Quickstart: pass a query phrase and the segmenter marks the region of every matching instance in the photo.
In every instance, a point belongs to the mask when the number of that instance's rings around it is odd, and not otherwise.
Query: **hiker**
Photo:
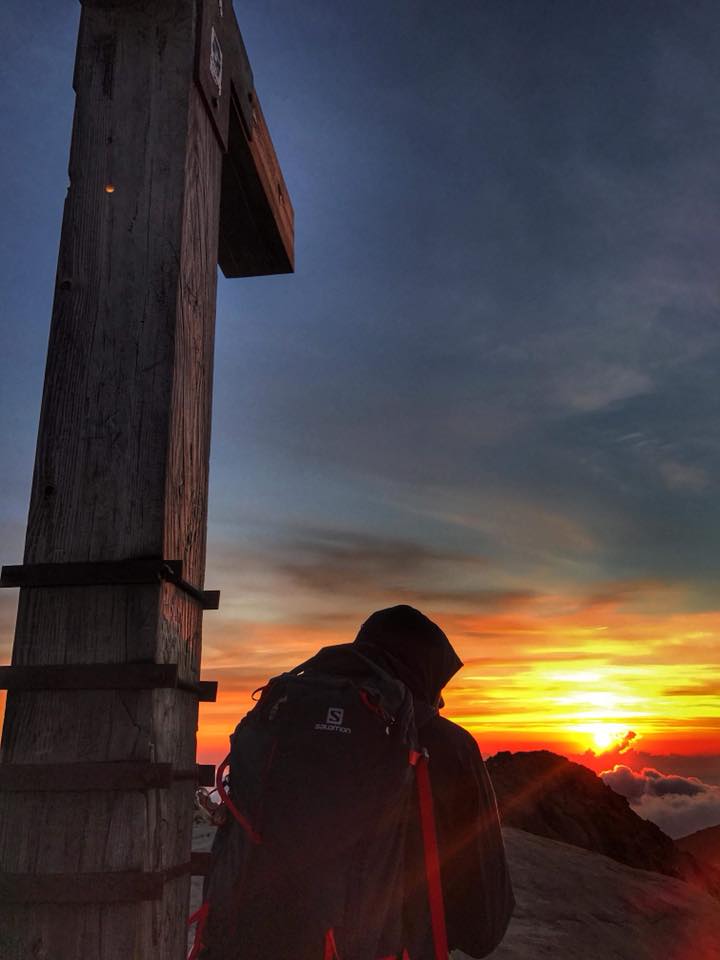
[[[512,914],[514,903],[493,789],[476,741],[466,730],[438,714],[442,703],[441,690],[463,665],[445,634],[435,623],[410,606],[401,605],[373,613],[362,626],[353,645],[404,682],[413,694],[421,744],[427,749],[439,849],[449,950],[458,949],[474,958],[483,958],[501,942]],[[414,816],[407,849],[410,895],[406,901],[405,923],[411,960],[432,959],[432,937],[429,929],[419,824]]]
[[[493,790],[476,742],[468,732],[440,715],[442,689],[462,665],[443,630],[416,609],[402,605],[375,612],[364,622],[354,642],[327,647],[299,667],[268,682],[257,705],[238,726],[231,740],[229,795],[218,777],[232,814],[216,836],[192,957],[214,960],[447,960],[448,950],[459,949],[472,958],[486,957],[501,941],[515,906]]]

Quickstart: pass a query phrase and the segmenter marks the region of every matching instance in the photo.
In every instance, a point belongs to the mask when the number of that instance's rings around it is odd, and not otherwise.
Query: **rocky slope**
[[[713,897],[684,882],[658,874],[628,867],[604,856],[507,827],[504,833],[517,904],[516,910],[503,943],[491,955],[491,960],[654,960],[718,960],[720,956],[720,905]],[[452,960],[464,960],[464,956],[456,951]]]
[[[654,824],[639,817],[631,808],[626,798],[617,794],[589,769],[548,751],[517,752],[500,752],[486,761],[494,785],[503,824],[603,854],[629,866],[654,871],[687,881],[720,896],[720,873],[711,866],[699,863],[689,852],[680,848]]]

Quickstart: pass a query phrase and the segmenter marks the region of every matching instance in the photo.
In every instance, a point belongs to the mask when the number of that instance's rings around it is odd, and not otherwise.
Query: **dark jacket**
[[[475,741],[464,729],[437,715],[440,690],[462,664],[442,631],[412,607],[398,607],[372,615],[353,643],[326,647],[304,664],[268,683],[257,706],[241,721],[233,735],[230,759],[230,797],[237,810],[215,836],[212,866],[203,889],[210,913],[197,941],[203,942],[202,960],[317,960],[334,954],[326,938],[337,927],[342,960],[378,960],[405,946],[412,960],[434,960],[421,828],[402,725],[407,720],[427,751],[436,818],[449,945],[477,958],[486,956],[501,940],[512,912],[513,900],[492,788]],[[398,697],[390,719],[398,721],[397,735],[385,740],[350,680],[366,679],[369,674],[382,679],[383,696]],[[328,685],[353,694],[337,709],[328,698]],[[351,725],[317,736],[309,730],[341,724],[346,711]],[[363,727],[373,733],[368,741],[360,739]],[[358,735],[352,742],[343,739],[354,728]],[[369,671],[369,659],[384,670]],[[364,742],[365,752],[358,754],[354,746]],[[340,719],[321,721],[339,711]],[[329,764],[336,780],[327,781]]]
[[[462,728],[437,713],[442,688],[463,665],[443,631],[416,609],[403,605],[376,612],[364,623],[354,643],[362,653],[405,682],[415,698],[421,743],[429,751],[429,764],[439,846],[449,949],[458,949],[475,958],[486,957],[502,940],[513,912],[514,900],[493,789],[475,739]],[[425,879],[419,816],[415,817],[409,831],[406,855],[406,940],[412,960],[434,960]]]

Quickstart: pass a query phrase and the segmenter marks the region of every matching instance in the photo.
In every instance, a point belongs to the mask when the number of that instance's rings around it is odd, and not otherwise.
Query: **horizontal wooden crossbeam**
[[[277,156],[263,115],[241,34],[231,4],[203,3],[199,24],[195,76],[206,109],[223,155],[218,254],[218,263],[226,277],[253,276],[292,272],[294,268],[294,213]]]
[[[0,572],[0,587],[68,587],[152,584],[163,580],[171,583],[198,602],[205,609],[218,609],[220,592],[201,590],[183,579],[183,563],[179,560],[165,560],[161,558],[132,558],[118,561],[50,563],[11,565],[3,566]]]
[[[123,762],[85,762],[81,763],[26,763],[22,764],[8,763],[0,764],[0,792],[72,792],[168,789],[175,780],[192,780],[202,786],[213,786],[215,781],[215,768],[211,765],[198,765],[188,770],[177,770],[169,763]]]
[[[179,679],[178,664],[134,663],[89,664],[21,665],[0,667],[0,689],[23,691],[58,690],[135,690],[142,689],[175,688],[194,694],[202,702],[214,702],[217,697],[217,681],[205,681],[189,682]]]

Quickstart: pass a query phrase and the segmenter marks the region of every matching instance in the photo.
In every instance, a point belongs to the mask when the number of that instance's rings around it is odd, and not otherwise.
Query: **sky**
[[[598,771],[654,770],[703,783],[703,826],[720,821],[717,553],[720,542],[718,407],[720,198],[720,11],[716,3],[633,0],[458,0],[444,6],[422,0],[234,0],[259,95],[296,212],[296,274],[219,282],[207,585],[222,590],[221,611],[205,615],[203,670],[221,683],[218,703],[201,707],[200,757],[219,760],[254,688],[326,644],[350,641],[370,611],[401,602],[418,606],[444,628],[466,665],[447,690],[447,715],[472,729],[483,751],[549,748],[584,759]],[[0,357],[0,561],[21,560],[54,280],[73,105],[71,81],[79,8],[76,0],[7,0],[0,9],[0,323],[4,344]],[[0,594],[0,655],[8,662],[17,596],[9,590]],[[638,803],[661,803],[620,771],[613,774]],[[695,816],[698,791],[685,790],[683,815]]]

